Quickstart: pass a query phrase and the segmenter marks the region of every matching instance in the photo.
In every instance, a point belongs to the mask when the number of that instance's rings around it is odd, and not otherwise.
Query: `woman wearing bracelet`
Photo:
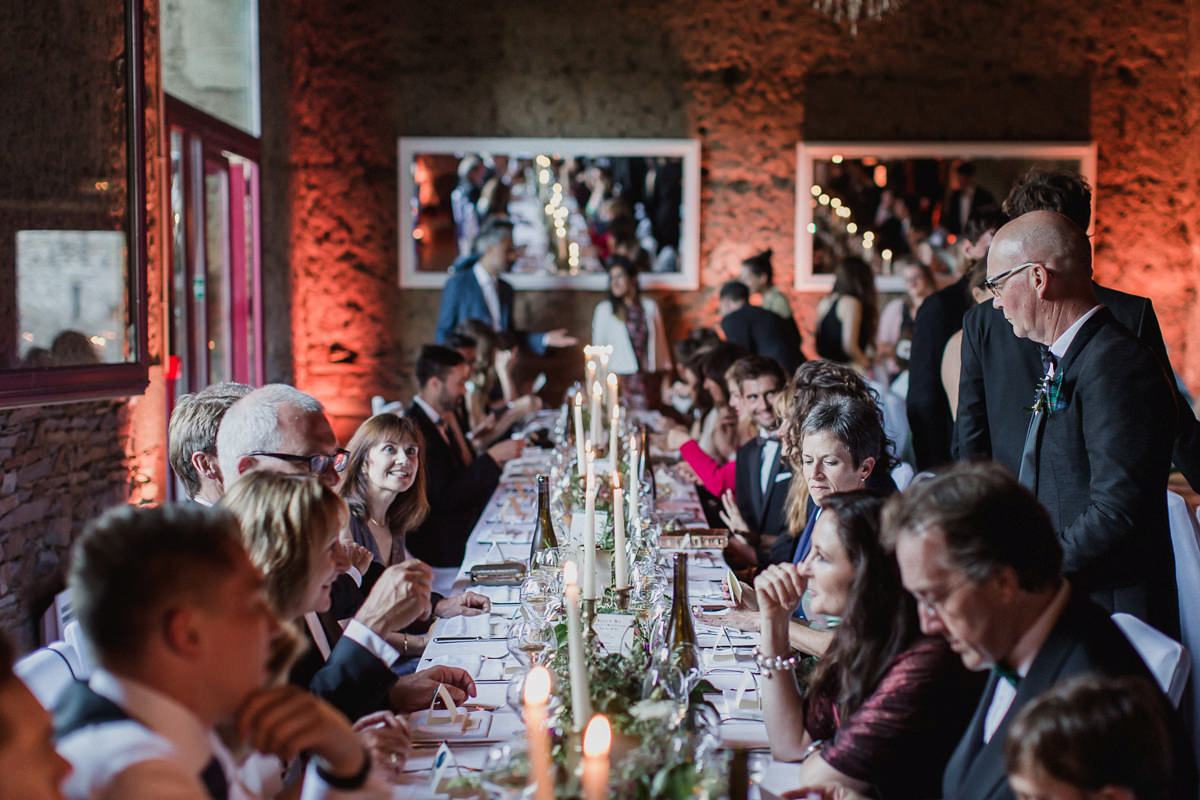
[[[915,601],[902,587],[894,556],[884,551],[878,538],[883,497],[867,489],[830,495],[823,500],[823,512],[814,529],[812,554],[803,565],[773,565],[755,583],[762,633],[759,656],[765,675],[759,685],[772,753],[778,760],[804,761],[796,778],[801,785],[838,784],[860,791],[874,790],[882,798],[937,797],[943,768],[969,721],[983,684],[983,676],[967,672],[942,637],[921,635]],[[811,611],[843,618],[812,677],[807,694],[801,695],[789,666],[791,649],[788,639],[791,616],[806,588],[810,591]]]

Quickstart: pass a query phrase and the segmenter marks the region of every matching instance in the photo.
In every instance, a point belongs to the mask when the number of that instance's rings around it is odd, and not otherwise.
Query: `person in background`
[[[817,352],[821,357],[838,363],[849,364],[866,373],[872,366],[870,347],[875,337],[878,313],[874,276],[870,266],[859,258],[847,257],[839,262],[831,292],[819,301],[816,310],[818,322],[815,338]]]
[[[659,394],[663,375],[671,370],[670,350],[662,318],[657,305],[652,298],[643,296],[639,288],[637,271],[632,261],[624,256],[614,254],[608,262],[609,289],[607,298],[597,305],[593,315],[591,344],[595,346],[611,346],[613,351],[608,364],[609,371],[618,375],[622,383],[623,396],[627,398],[632,408],[657,408],[661,400]]]
[[[21,680],[13,672],[15,653],[11,640],[0,630],[0,777],[0,800],[62,800],[61,786],[71,769],[69,762],[55,749],[52,718]]]
[[[225,382],[212,385],[195,393],[183,394],[177,401],[171,414],[168,429],[168,450],[171,467],[182,483],[187,497],[197,503],[210,506],[219,501],[224,491],[220,467],[217,456],[217,433],[224,414],[235,402],[252,391],[252,387],[237,382]]]
[[[1022,710],[1009,729],[1005,750],[1005,759],[1010,787],[1019,800],[1063,800],[1086,797],[1101,800],[1168,800],[1172,795],[1172,756],[1165,711],[1159,694],[1141,678],[1107,678],[1086,675],[1067,680],[1044,693]]]
[[[719,293],[718,310],[721,316],[721,328],[727,341],[740,345],[752,354],[772,357],[789,374],[804,361],[799,334],[794,322],[790,323],[777,315],[760,307],[749,304],[749,291],[746,285],[738,281],[729,281],[722,285]]]
[[[944,349],[941,364],[941,376],[943,387],[947,396],[952,418],[957,416],[962,357],[963,329],[952,334]],[[969,270],[969,280],[967,286],[971,299],[971,307],[990,300],[992,295],[986,284],[986,260],[980,258]]]
[[[795,325],[794,315],[787,297],[773,282],[772,249],[767,249],[742,261],[738,279],[749,288],[751,296],[757,294],[761,295],[760,307],[772,312]]]
[[[982,681],[965,670],[943,638],[921,634],[916,602],[904,592],[895,558],[883,549],[880,538],[880,513],[884,498],[862,490],[829,495],[813,536],[813,556],[802,565],[772,565],[755,581],[763,634],[756,657],[763,674],[758,683],[772,754],[777,760],[801,762],[797,782],[838,784],[860,791],[873,790],[879,797],[933,797],[940,775],[968,721]],[[833,634],[812,634],[828,643],[804,694],[798,690],[794,670],[798,660],[790,639],[791,615],[807,589],[812,612],[841,617]]]
[[[675,343],[673,350],[675,368],[673,374],[664,376],[662,392],[664,411],[668,413],[674,412],[672,416],[694,421],[697,411],[701,406],[699,394],[701,379],[699,375],[692,367],[695,357],[702,351],[715,346],[721,342],[719,335],[712,328],[702,327],[691,330],[686,338]]]
[[[905,257],[896,264],[905,284],[905,294],[889,302],[881,311],[875,340],[877,355],[886,371],[889,384],[908,368],[914,320],[919,308],[926,298],[937,289],[932,269],[910,257]]]
[[[511,430],[542,407],[541,399],[533,394],[519,396],[514,374],[518,350],[516,337],[508,332],[495,332],[482,321],[473,319],[464,323],[449,337],[447,346],[463,355],[470,369],[465,393],[459,404],[458,417],[466,419],[467,436],[476,452],[484,450],[510,434]]]

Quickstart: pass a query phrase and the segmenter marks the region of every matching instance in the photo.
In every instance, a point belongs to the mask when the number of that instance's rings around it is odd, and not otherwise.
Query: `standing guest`
[[[87,682],[69,686],[54,716],[59,748],[74,768],[64,790],[71,800],[200,800],[256,798],[238,778],[234,757],[214,729],[227,722],[246,749],[276,756],[286,763],[307,751],[311,756],[303,777],[303,798],[345,796],[342,792],[374,788],[387,797],[385,788],[368,786],[371,761],[347,719],[317,697],[296,687],[264,688],[279,623],[265,598],[263,579],[239,544],[236,520],[228,513],[182,505],[140,509],[117,507],[91,522],[73,548],[69,580],[78,620],[99,665]]]
[[[1085,673],[1152,678],[1141,658],[1106,612],[1062,576],[1062,548],[1045,508],[1004,467],[991,463],[959,464],[892,497],[884,511],[884,542],[895,551],[905,589],[917,599],[923,633],[944,636],[969,670],[992,672],[972,719],[944,773],[941,797],[959,800],[1011,800],[1014,796],[1005,775],[1004,742],[1011,723],[1024,706],[1060,681]],[[1172,751],[1184,769],[1170,796],[1194,798],[1198,788],[1188,739],[1177,716],[1172,722]]]
[[[424,440],[413,418],[384,413],[371,417],[358,428],[348,445],[350,455],[338,489],[349,508],[348,524],[343,528],[344,540],[367,549],[372,555],[372,572],[379,573],[393,564],[407,560],[406,535],[428,517],[429,505],[426,499],[426,472],[422,457]],[[488,612],[491,604],[487,597],[469,591],[447,597],[431,592],[431,605],[435,617],[472,616]],[[408,657],[419,654],[427,643],[426,632],[430,624],[425,623],[386,637]],[[370,572],[364,578],[364,589],[372,578]]]
[[[654,300],[641,294],[636,270],[632,261],[619,255],[610,258],[608,268],[609,284],[608,297],[595,307],[592,324],[592,345],[613,347],[608,368],[622,379],[625,398],[636,408],[657,408],[660,401],[659,392],[662,375],[671,369],[670,352],[662,317]]]
[[[484,222],[474,244],[478,260],[468,269],[465,264],[448,278],[443,288],[436,330],[437,343],[444,344],[459,324],[470,319],[480,319],[489,323],[494,330],[515,332],[513,314],[514,291],[511,285],[499,277],[516,262],[517,252],[512,240],[513,224],[510,220],[493,217]],[[550,347],[570,347],[577,343],[576,339],[567,335],[565,329],[557,329],[545,333],[520,334],[521,343],[534,353],[541,355]]]
[[[937,289],[931,268],[906,256],[900,263],[900,272],[905,282],[905,295],[889,302],[881,311],[875,342],[878,355],[886,369],[889,382],[894,381],[908,366],[911,353],[913,327],[916,315],[924,300]]]
[[[51,717],[21,680],[13,673],[14,649],[8,637],[0,631],[0,777],[0,800],[62,800],[61,787],[72,767],[55,749]]]
[[[815,337],[817,352],[821,357],[838,363],[849,364],[864,372],[870,369],[872,361],[868,351],[875,336],[878,314],[874,276],[870,266],[860,259],[848,256],[839,263],[831,292],[819,301],[816,310],[818,325]]]
[[[739,276],[740,281],[747,286],[751,295],[761,294],[760,307],[772,312],[795,325],[794,315],[787,297],[773,282],[772,249],[767,249],[742,261]]]
[[[985,302],[964,316],[959,410],[954,433],[956,458],[993,458],[1018,472],[1032,390],[1044,373],[1037,343],[1015,336],[1000,310]],[[1081,175],[1072,171],[1034,169],[1022,176],[1003,203],[1006,213],[1013,218],[1035,210],[1058,211],[1087,232],[1091,219],[1091,189]],[[1156,353],[1169,375],[1170,367],[1160,327],[1150,299],[1092,283],[1096,298],[1134,335]],[[1172,455],[1174,462],[1194,489],[1200,489],[1200,423],[1176,386],[1178,429]]]
[[[407,546],[414,555],[441,571],[437,588],[449,586],[461,565],[467,540],[481,512],[497,486],[502,465],[521,454],[523,441],[510,439],[501,441],[477,456],[471,450],[464,433],[464,422],[455,413],[464,394],[469,367],[460,352],[437,345],[424,345],[419,352],[416,368],[419,391],[405,414],[416,422],[426,447],[426,496],[430,509],[429,517],[408,536]]]
[[[988,255],[987,285],[1016,334],[1048,347],[1048,365],[1036,399],[1021,459],[1020,480],[1046,507],[1064,548],[1065,570],[1081,591],[1109,610],[1130,612],[1170,635],[1178,635],[1179,625],[1174,563],[1165,498],[1176,417],[1174,391],[1158,359],[1096,300],[1091,279],[1091,246],[1084,232],[1066,217],[1048,210],[1024,215],[998,230]]]
[[[1082,675],[1055,686],[1023,709],[1009,730],[1005,755],[1009,781],[1015,795],[1024,798],[1096,797],[1105,800],[1168,800],[1172,795],[1173,769],[1166,713],[1159,694],[1145,681],[1131,677],[1107,679]]]
[[[996,198],[986,189],[976,185],[975,179],[976,171],[975,165],[969,161],[961,161],[954,165],[951,176],[951,187],[942,209],[940,224],[950,235],[959,236],[967,233],[970,223],[988,212],[985,210],[996,205]]]
[[[173,470],[183,484],[188,498],[203,505],[213,505],[221,499],[223,487],[217,452],[217,435],[221,421],[226,411],[239,399],[252,391],[252,387],[240,383],[226,382],[212,385],[195,393],[185,394],[178,399],[170,417],[168,432],[169,459]]]
[[[749,288],[739,281],[727,281],[720,289],[718,307],[721,318],[721,327],[727,341],[740,345],[752,354],[772,357],[789,374],[805,360],[798,331],[794,324],[790,325],[777,315],[760,307],[749,305]]]
[[[951,446],[954,424],[947,395],[941,380],[941,366],[946,346],[952,336],[962,328],[964,315],[972,304],[969,286],[970,274],[968,270],[954,283],[932,294],[922,303],[914,321],[906,407],[916,468],[922,471],[931,470],[952,460]],[[961,249],[977,260],[985,256],[993,232],[1005,221],[997,209],[984,214],[974,223]]]
[[[758,683],[773,757],[780,760],[802,762],[797,777],[798,782],[835,784],[887,798],[927,798],[935,795],[942,770],[968,722],[983,681],[965,670],[943,638],[920,633],[916,603],[903,591],[895,558],[883,549],[880,539],[881,497],[868,491],[853,491],[826,496],[826,509],[814,531],[814,555],[802,567],[775,564],[755,581],[762,633],[758,658],[765,675]],[[792,611],[807,588],[812,611],[842,618],[803,695],[798,689],[793,671],[796,660],[789,637]]]
[[[962,366],[962,347],[964,332],[960,329],[951,336],[944,349],[941,362],[941,377],[943,388],[946,394],[952,418],[957,418],[960,381]],[[979,259],[970,268],[967,288],[970,296],[970,307],[973,308],[980,303],[991,300],[992,294],[986,285],[987,275],[986,259]]]

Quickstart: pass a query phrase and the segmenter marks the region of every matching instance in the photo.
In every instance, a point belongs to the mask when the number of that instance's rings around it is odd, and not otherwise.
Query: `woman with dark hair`
[[[813,536],[813,554],[802,566],[774,565],[756,580],[762,636],[757,658],[764,675],[759,684],[772,755],[779,760],[802,762],[796,779],[800,785],[836,784],[884,798],[936,797],[944,767],[973,714],[984,676],[968,673],[943,637],[921,634],[915,600],[904,590],[895,558],[884,550],[879,536],[882,496],[867,489],[827,495]],[[807,588],[813,612],[842,618],[827,649],[810,678],[808,691],[800,693],[793,670],[798,660],[789,643],[790,616]]]
[[[624,256],[616,255],[610,259],[608,271],[609,285],[607,298],[599,303],[594,311],[592,327],[592,345],[610,345],[613,349],[607,368],[621,379],[625,396],[633,407],[657,408],[662,375],[671,369],[670,350],[663,323],[657,304],[651,298],[641,296],[636,269],[632,261]]]
[[[772,312],[785,319],[794,322],[794,315],[787,297],[773,282],[772,249],[767,249],[742,261],[739,278],[749,289],[751,294],[761,294],[761,307]]]
[[[840,363],[849,364],[865,372],[872,366],[868,351],[874,339],[878,315],[874,276],[870,267],[861,259],[849,257],[841,261],[836,272],[834,284],[830,294],[819,300],[816,311],[819,322],[815,335],[816,349],[821,357]]]

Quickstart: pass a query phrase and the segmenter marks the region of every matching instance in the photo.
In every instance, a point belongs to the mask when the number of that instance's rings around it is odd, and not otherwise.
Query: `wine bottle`
[[[687,554],[682,552],[674,555],[674,573],[673,600],[668,623],[667,638],[673,659],[682,670],[689,671],[698,669],[696,638],[688,597]]]
[[[554,529],[550,512],[549,491],[549,482],[546,475],[537,475],[537,513],[529,560],[529,568],[535,568],[535,556],[539,551],[558,547],[558,542]]]
[[[652,509],[656,507],[657,490],[653,467],[650,457],[650,443],[647,425],[641,425],[639,430],[640,435],[639,452],[641,462],[638,471],[643,481],[648,483]]]
[[[729,800],[748,800],[750,787],[749,760],[748,750],[741,747],[733,749],[730,759],[729,774]]]

